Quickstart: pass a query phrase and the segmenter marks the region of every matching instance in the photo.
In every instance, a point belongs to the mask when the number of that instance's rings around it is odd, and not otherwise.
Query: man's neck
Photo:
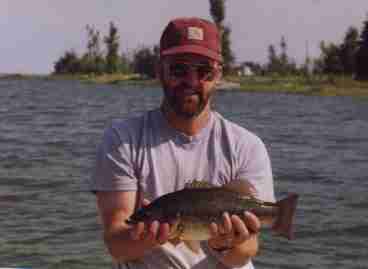
[[[210,116],[210,107],[208,103],[205,108],[200,114],[195,117],[191,118],[190,119],[178,116],[175,112],[163,105],[162,108],[163,113],[169,124],[172,127],[189,136],[191,136],[195,135],[201,131],[207,124],[209,122]]]

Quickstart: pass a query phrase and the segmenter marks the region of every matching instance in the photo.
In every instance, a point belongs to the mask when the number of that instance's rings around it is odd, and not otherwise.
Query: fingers
[[[212,238],[215,238],[219,236],[219,228],[217,224],[213,222],[210,224],[209,231],[210,229],[210,234]]]
[[[234,227],[235,235],[236,233],[237,240],[246,240],[250,238],[253,234],[255,234],[259,233],[261,227],[261,223],[257,216],[256,216],[250,212],[246,211],[247,212],[244,212],[243,218],[240,218],[240,217],[236,215],[232,215],[231,218]]]
[[[159,229],[160,223],[157,221],[153,221],[148,228],[148,234],[147,238],[151,241],[154,241],[156,239]]]
[[[260,231],[261,227],[261,223],[258,217],[253,214],[254,213],[249,212],[245,212],[244,215],[244,222],[251,234],[252,233],[257,233]]]
[[[234,228],[234,235],[235,233],[234,240],[237,242],[241,242],[245,241],[249,239],[250,235],[249,231],[246,225],[240,217],[236,215],[232,215],[231,218]]]
[[[210,224],[210,234],[211,236],[210,243],[213,247],[218,248],[227,247],[231,247],[232,243],[234,239],[234,231],[235,233],[234,226],[231,216],[230,217],[229,213],[225,212],[222,216],[221,224],[214,223],[214,222]]]
[[[226,211],[223,215],[223,224],[224,225],[220,226],[220,233],[223,234],[232,234],[233,232],[233,224],[229,214]]]
[[[249,212],[244,212],[244,216],[232,215],[230,216],[228,213],[224,213],[222,219],[222,224],[211,223],[210,226],[211,242],[215,245],[228,246],[229,244],[233,246],[242,243],[251,238],[252,235],[258,233],[260,229],[261,224],[258,218],[253,214]]]
[[[140,222],[134,226],[131,230],[130,234],[132,239],[135,240],[141,240],[143,238],[145,231],[145,224],[142,222]]]
[[[164,223],[160,225],[159,232],[157,238],[157,240],[159,244],[163,244],[167,242],[169,238],[170,227],[168,223]]]
[[[210,233],[212,237],[225,236],[223,235],[231,234],[233,231],[233,225],[230,216],[227,212],[225,212],[222,217],[222,223],[219,225],[213,222],[210,225]]]
[[[146,241],[148,243],[153,244],[151,245],[163,244],[167,242],[169,238],[170,227],[168,223],[161,223],[157,221],[154,221],[148,225],[146,225],[142,222],[140,222],[133,227],[130,234],[131,234],[131,238],[134,240]]]

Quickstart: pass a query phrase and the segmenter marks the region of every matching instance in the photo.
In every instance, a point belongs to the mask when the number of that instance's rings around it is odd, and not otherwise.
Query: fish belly
[[[181,234],[180,237],[181,240],[194,241],[201,241],[208,240],[211,236],[209,227],[210,223],[206,222],[198,221],[183,221],[182,224],[183,229]]]

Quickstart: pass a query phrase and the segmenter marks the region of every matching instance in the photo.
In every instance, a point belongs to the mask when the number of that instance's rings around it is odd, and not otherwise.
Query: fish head
[[[141,208],[134,213],[129,218],[126,222],[129,224],[136,224],[139,222],[149,223],[155,221],[153,220],[163,221],[165,218],[164,213],[162,209],[158,207],[152,206],[152,204],[150,204],[146,206]]]

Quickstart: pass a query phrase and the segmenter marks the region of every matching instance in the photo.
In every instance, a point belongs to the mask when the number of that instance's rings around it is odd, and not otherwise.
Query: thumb
[[[140,192],[138,192],[137,195],[138,195],[137,199],[137,203],[136,210],[143,207],[147,206],[150,202],[151,201],[143,197],[145,196],[144,193]]]
[[[144,198],[143,199],[141,203],[142,206],[144,207],[150,204],[150,201],[148,199]]]

